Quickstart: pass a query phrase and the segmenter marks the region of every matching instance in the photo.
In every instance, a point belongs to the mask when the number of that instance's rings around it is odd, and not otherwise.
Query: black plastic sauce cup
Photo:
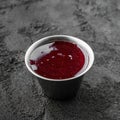
[[[48,36],[41,39],[32,44],[28,49],[25,55],[25,63],[29,71],[38,78],[38,80],[44,92],[44,94],[51,98],[60,100],[69,99],[75,97],[77,93],[79,88],[84,75],[92,66],[94,61],[94,53],[90,46],[86,43],[80,39],[72,36],[64,35],[51,35],[53,36]],[[65,79],[52,79],[41,76],[36,73],[31,69],[30,64],[30,56],[33,51],[38,47],[45,44],[56,41],[57,40],[62,41],[62,40],[70,42],[77,44],[77,45],[82,51],[85,57],[85,63],[82,69],[73,77]]]

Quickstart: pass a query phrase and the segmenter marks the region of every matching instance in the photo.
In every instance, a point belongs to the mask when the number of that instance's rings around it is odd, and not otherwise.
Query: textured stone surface
[[[120,120],[120,13],[120,0],[0,0],[0,120]],[[57,101],[51,100],[47,98],[43,95],[41,87],[35,77],[30,74],[26,68],[24,62],[24,56],[27,49],[32,43],[45,36],[54,34],[66,34],[75,36],[80,38],[90,44],[93,49],[95,53],[95,61],[94,65],[90,71],[85,76],[82,84],[78,94],[74,100],[68,101]]]

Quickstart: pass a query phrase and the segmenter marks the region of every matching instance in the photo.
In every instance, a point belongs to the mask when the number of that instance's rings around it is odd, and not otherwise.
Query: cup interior
[[[51,36],[45,37],[37,41],[30,46],[27,51],[25,55],[25,63],[29,71],[34,75],[45,80],[56,81],[70,80],[81,76],[85,74],[92,66],[94,61],[94,55],[93,51],[89,45],[87,43],[80,39],[72,36],[62,35],[55,35]],[[40,75],[39,75],[32,70],[30,63],[30,58],[32,53],[36,48],[41,46],[42,45],[47,44],[55,41],[65,41],[77,44],[77,45],[81,50],[83,53],[85,58],[85,62],[81,70],[73,77],[65,79],[54,79],[46,78]]]

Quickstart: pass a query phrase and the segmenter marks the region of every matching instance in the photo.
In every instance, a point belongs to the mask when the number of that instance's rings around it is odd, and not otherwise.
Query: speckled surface
[[[120,120],[120,1],[118,0],[0,0],[0,120]],[[93,49],[95,53],[95,62],[91,70],[85,76],[78,94],[75,99],[68,101],[55,101],[49,99],[43,95],[41,87],[38,83],[37,79],[31,75],[25,66],[24,61],[24,56],[27,49],[32,43],[45,36],[54,34],[63,34],[72,35],[80,38],[87,42]]]

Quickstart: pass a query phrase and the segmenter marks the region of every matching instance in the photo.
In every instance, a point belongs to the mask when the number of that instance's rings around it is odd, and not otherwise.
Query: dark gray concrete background
[[[0,120],[120,120],[120,0],[0,0]],[[95,61],[94,65],[90,71],[85,76],[78,94],[74,100],[68,101],[63,102],[51,100],[44,96],[36,78],[30,74],[25,66],[24,61],[24,56],[27,49],[32,43],[45,36],[55,34],[63,34],[72,35],[80,38],[87,42],[93,49],[95,53]]]

